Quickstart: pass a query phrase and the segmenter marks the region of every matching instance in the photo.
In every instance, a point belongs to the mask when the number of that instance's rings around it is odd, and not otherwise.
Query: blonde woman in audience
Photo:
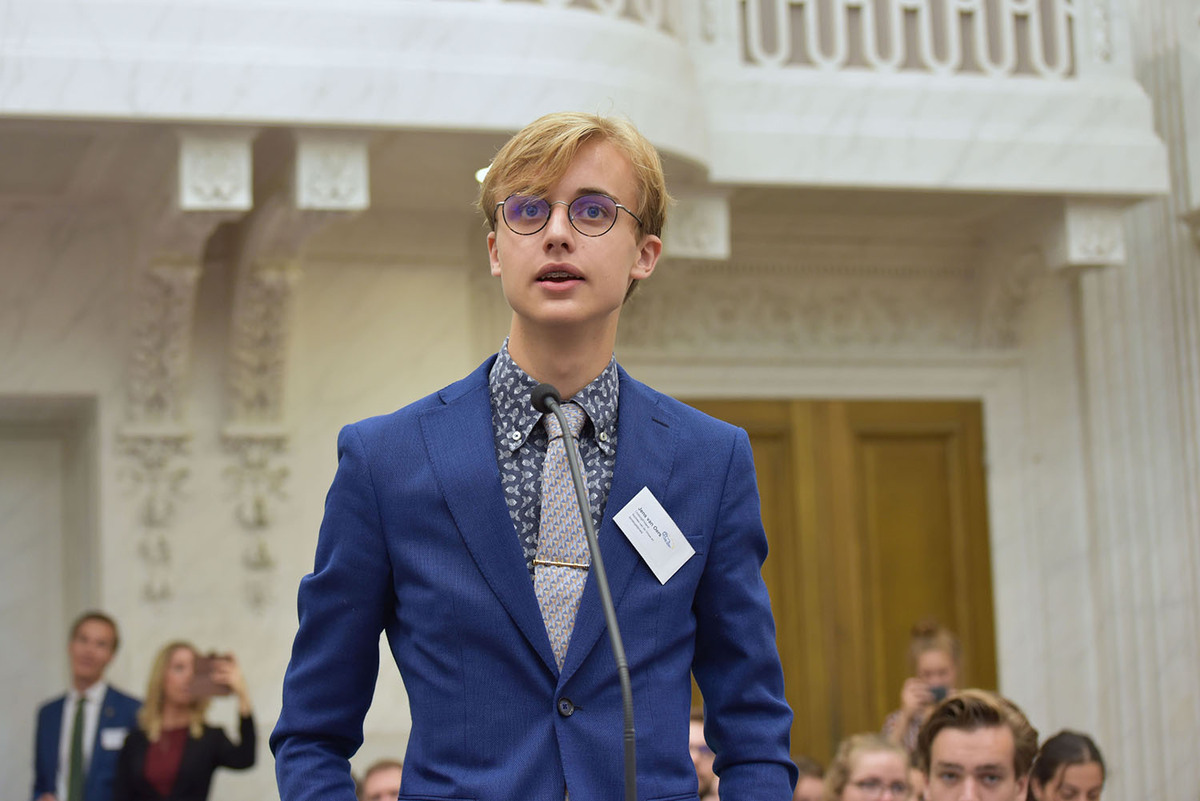
[[[1030,777],[1028,801],[1099,801],[1106,778],[1106,770],[1103,758],[1095,742],[1085,734],[1064,729],[1044,742],[1034,762]]]
[[[956,690],[960,661],[960,648],[957,638],[947,629],[931,621],[923,621],[913,626],[908,657],[914,675],[906,680],[900,693],[900,708],[889,715],[883,725],[882,732],[890,741],[904,746],[910,754],[915,750],[918,732],[934,706]]]
[[[203,801],[207,799],[213,775],[218,767],[245,769],[255,764],[256,735],[249,694],[240,667],[232,654],[202,659],[194,647],[187,642],[173,642],[161,648],[152,667],[144,703],[138,715],[139,728],[129,735],[119,757],[112,801]],[[210,699],[215,694],[237,696],[240,720],[240,743],[231,742],[222,728],[207,725],[205,718]]]
[[[909,779],[909,756],[904,748],[875,733],[867,733],[852,736],[842,741],[825,774],[824,783],[824,801],[878,801],[882,799],[904,800],[911,797],[912,789]]]

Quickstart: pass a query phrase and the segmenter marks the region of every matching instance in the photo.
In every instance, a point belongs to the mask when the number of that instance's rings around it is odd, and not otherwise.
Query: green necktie
[[[85,777],[83,745],[84,721],[84,707],[85,699],[81,696],[77,702],[72,733],[69,767],[67,801],[83,801]]]

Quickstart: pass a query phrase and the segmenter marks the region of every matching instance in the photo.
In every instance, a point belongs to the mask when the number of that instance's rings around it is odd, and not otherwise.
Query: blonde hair
[[[1038,752],[1038,733],[1021,710],[1012,702],[994,693],[977,689],[966,689],[952,695],[934,708],[918,733],[916,754],[920,768],[927,776],[930,772],[931,746],[937,735],[947,728],[969,732],[984,728],[1007,726],[1012,734],[1014,745],[1014,771],[1018,780],[1029,773]]]
[[[173,641],[162,647],[156,656],[151,669],[144,702],[138,713],[138,723],[150,742],[158,742],[162,733],[162,715],[164,703],[164,686],[166,673],[169,662],[176,651],[186,649],[192,653],[194,658],[200,654],[192,644],[185,641]],[[202,737],[209,698],[191,700],[189,714],[189,732],[192,738]]]
[[[892,742],[878,733],[865,733],[849,736],[841,742],[824,775],[824,793],[823,797],[825,801],[839,801],[847,785],[855,763],[860,755],[867,753],[885,752],[897,755],[907,771],[909,764],[909,756],[904,747]]]
[[[912,627],[909,651],[909,657],[911,668],[915,672],[920,655],[930,651],[941,651],[950,655],[955,665],[960,665],[961,659],[961,649],[957,637],[948,629],[934,621],[927,619],[917,623]]]
[[[661,235],[669,202],[661,160],[654,146],[627,120],[577,112],[558,112],[542,116],[515,134],[498,152],[488,170],[480,190],[479,207],[492,231],[496,226],[496,205],[511,194],[541,195],[568,170],[578,151],[585,143],[595,140],[609,143],[628,159],[633,167],[638,196],[634,205],[644,234]]]

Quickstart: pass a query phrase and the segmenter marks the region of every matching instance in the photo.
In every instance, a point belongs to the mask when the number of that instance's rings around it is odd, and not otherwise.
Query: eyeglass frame
[[[494,216],[503,219],[506,227],[513,233],[520,236],[531,236],[541,232],[548,224],[553,212],[553,206],[562,204],[567,207],[568,221],[573,229],[582,235],[591,238],[603,236],[615,228],[620,209],[628,214],[637,222],[639,226],[644,228],[644,224],[639,216],[607,194],[599,192],[591,192],[580,196],[569,202],[565,201],[551,201],[537,195],[522,195],[518,193],[511,194],[495,204]],[[575,224],[575,220],[571,213],[571,206],[580,200],[589,197],[602,197],[612,202],[617,210],[609,227],[599,234],[589,234],[579,229]],[[500,209],[513,197],[528,197],[543,201],[548,204],[548,211],[546,217],[541,226],[532,231],[525,233],[515,230],[507,218]]]
[[[911,784],[900,782],[884,782],[878,779],[865,779],[849,783],[860,791],[875,798],[882,798],[889,790],[894,798],[909,798],[913,789]],[[897,787],[903,787],[903,791],[897,792]]]

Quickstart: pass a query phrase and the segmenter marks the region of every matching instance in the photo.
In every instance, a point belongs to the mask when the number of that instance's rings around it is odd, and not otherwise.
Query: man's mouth
[[[538,282],[562,282],[578,280],[582,280],[580,276],[567,271],[556,270],[550,271],[538,277]]]

